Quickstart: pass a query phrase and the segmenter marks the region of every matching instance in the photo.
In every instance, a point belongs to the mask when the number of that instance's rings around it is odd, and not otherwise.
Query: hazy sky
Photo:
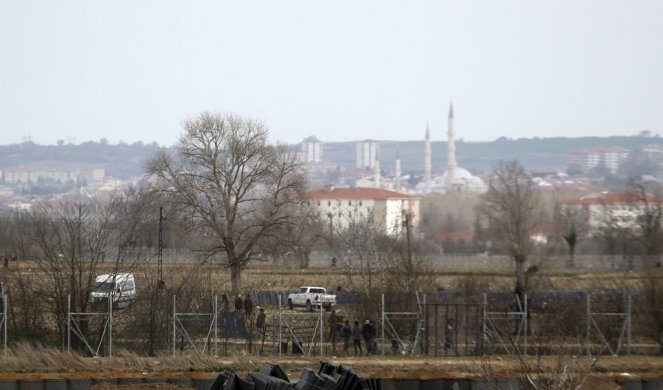
[[[105,138],[112,143],[141,141],[172,145],[180,134],[182,121],[204,110],[228,111],[265,120],[274,140],[295,143],[312,134],[325,141],[342,141],[369,138],[403,140],[423,139],[427,119],[434,140],[446,140],[446,119],[450,98],[454,103],[457,137],[467,140],[492,140],[500,136],[516,138],[540,136],[631,135],[645,129],[663,134],[663,0],[584,0],[386,1],[382,0],[222,1],[116,1],[55,1],[1,0],[0,5],[0,144],[21,142],[29,137],[35,142],[51,144],[59,140],[80,142]]]

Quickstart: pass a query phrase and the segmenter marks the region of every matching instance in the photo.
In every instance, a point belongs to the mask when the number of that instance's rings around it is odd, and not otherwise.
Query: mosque
[[[358,141],[356,145],[356,168],[363,170],[372,169],[373,175],[358,178],[349,186],[357,188],[383,188],[395,191],[421,195],[431,193],[447,193],[451,192],[468,193],[481,193],[487,191],[487,186],[481,178],[473,175],[468,171],[458,166],[456,159],[455,134],[453,105],[451,102],[448,117],[447,170],[440,176],[432,177],[432,152],[430,131],[427,124],[426,129],[424,147],[424,179],[413,188],[405,188],[401,168],[401,163],[398,151],[393,172],[393,177],[382,177],[379,156],[379,143],[375,140],[368,140]],[[302,142],[303,160],[309,163],[317,163],[322,160],[321,142],[313,137],[309,137]]]
[[[478,193],[485,192],[487,187],[482,179],[473,175],[468,171],[458,166],[456,159],[456,154],[454,120],[453,105],[451,102],[449,111],[447,137],[448,137],[447,156],[447,169],[441,176],[435,177],[431,177],[431,141],[430,132],[427,124],[424,146],[424,179],[414,188],[416,193],[423,194],[437,192],[441,193],[456,192],[467,192]]]

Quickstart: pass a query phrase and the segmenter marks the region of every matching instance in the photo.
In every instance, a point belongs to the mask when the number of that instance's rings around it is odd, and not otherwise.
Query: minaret
[[[401,169],[400,152],[398,148],[397,150],[397,156],[394,169],[395,169],[395,190],[397,191],[401,191]]]
[[[424,176],[425,184],[427,188],[430,186],[431,176],[431,142],[428,122],[427,120],[424,148],[425,148],[424,153]]]
[[[451,190],[453,184],[456,180],[456,170],[457,166],[455,152],[456,152],[455,141],[454,119],[453,108],[453,103],[450,103],[449,115],[448,120],[448,130],[447,134],[448,140],[448,151],[447,174],[447,181],[446,183],[447,191]]]

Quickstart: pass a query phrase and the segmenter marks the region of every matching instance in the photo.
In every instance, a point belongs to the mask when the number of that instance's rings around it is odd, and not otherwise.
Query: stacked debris
[[[248,373],[245,379],[240,378],[233,372],[220,373],[208,390],[367,390],[380,390],[380,384],[378,380],[372,379],[363,379],[358,376],[353,368],[341,365],[336,365],[321,361],[321,366],[317,375],[313,370],[306,368],[298,381],[290,381],[285,373],[278,365],[269,363],[265,364],[258,373]]]

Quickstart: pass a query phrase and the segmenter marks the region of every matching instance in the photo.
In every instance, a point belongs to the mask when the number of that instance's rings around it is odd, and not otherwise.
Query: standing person
[[[354,325],[352,328],[352,336],[354,347],[354,352],[356,356],[362,355],[361,335],[362,337],[361,328],[358,321],[354,321]]]
[[[266,316],[264,312],[264,309],[258,306],[259,310],[256,320],[256,327],[258,331],[259,336],[261,340],[261,345],[260,354],[262,354],[263,353],[265,337],[266,337]]]
[[[364,339],[366,350],[368,355],[372,354],[371,343],[372,336],[373,332],[371,328],[370,320],[366,320],[363,326],[362,327],[362,335]]]
[[[345,320],[344,324],[342,325],[340,333],[343,338],[343,350],[346,355],[348,354],[349,345],[349,341],[352,333],[349,320]]]
[[[375,355],[376,353],[377,355],[377,327],[372,321],[369,323],[370,327],[370,335],[371,335],[370,339],[371,353]]]
[[[221,313],[227,313],[229,310],[229,302],[227,297],[225,293],[223,293],[221,299],[221,310],[220,308]]]
[[[247,294],[247,295],[243,303],[243,308],[245,312],[246,317],[250,320],[252,318],[253,310],[253,303],[250,298],[250,294]]]
[[[235,312],[241,312],[243,304],[242,303],[242,299],[241,294],[237,296],[234,303],[235,308]]]
[[[455,333],[455,322],[453,318],[448,318],[445,327],[445,349],[450,349],[455,348],[454,331]]]
[[[265,334],[266,318],[266,316],[263,308],[259,308],[259,312],[256,319],[256,327],[259,332],[263,335]]]
[[[331,312],[328,320],[329,324],[329,336],[328,340],[331,342],[332,348],[332,353],[335,354],[335,344],[337,335],[338,327],[338,318],[334,309]]]

